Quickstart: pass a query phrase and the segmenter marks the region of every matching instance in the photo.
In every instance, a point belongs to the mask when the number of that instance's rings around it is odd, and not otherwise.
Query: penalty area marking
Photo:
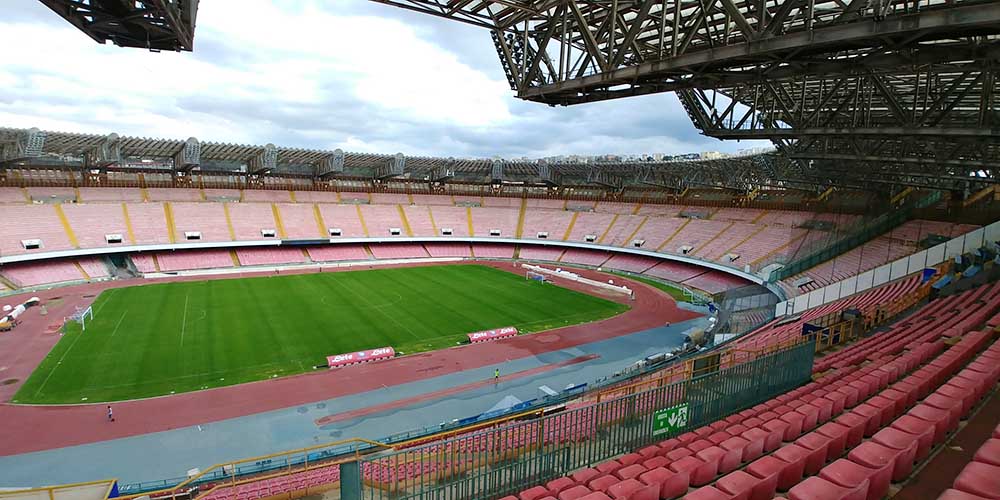
[[[185,293],[185,300],[182,318],[182,324],[180,342],[180,347],[183,348],[186,326],[186,319],[188,302],[189,298],[189,294]]]
[[[109,338],[113,338],[117,332],[124,319],[127,314],[128,310],[126,310],[123,314],[113,330],[112,333]]]

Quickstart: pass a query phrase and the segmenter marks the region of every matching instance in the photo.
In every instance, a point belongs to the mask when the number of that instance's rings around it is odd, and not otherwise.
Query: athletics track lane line
[[[496,384],[491,378],[479,381],[421,394],[380,405],[372,406],[326,416],[315,420],[314,423],[319,427],[336,422],[367,416],[382,412],[409,406],[413,404],[454,395],[463,392]],[[509,380],[522,378],[547,372],[600,358],[599,354],[589,354],[560,362],[544,365],[540,367],[519,371],[502,377],[501,382]]]

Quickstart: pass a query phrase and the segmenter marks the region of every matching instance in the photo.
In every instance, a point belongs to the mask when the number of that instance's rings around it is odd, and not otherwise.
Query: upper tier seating
[[[754,223],[763,217],[766,211],[758,209],[738,208],[721,208],[712,215],[712,220],[750,223]]]
[[[269,190],[247,189],[249,190],[243,190],[242,202],[291,202],[291,194],[289,191],[281,190]]]
[[[333,192],[317,191],[295,191],[293,194],[296,202],[301,203],[338,203],[338,194]]]
[[[569,234],[568,241],[586,242],[588,236],[594,236],[593,243],[602,242],[602,238],[609,229],[612,223],[616,218],[615,214],[605,213],[593,213],[583,212],[578,214],[575,222]]]
[[[201,241],[231,241],[230,227],[228,223],[223,204],[219,203],[186,203],[179,202],[171,204],[175,227],[175,241],[180,242],[186,241],[186,232],[201,232]]]
[[[363,219],[368,231],[368,235],[372,237],[388,237],[393,236],[390,230],[399,230],[398,236],[407,236],[397,205],[363,205],[359,206]]]
[[[435,222],[431,216],[431,210],[429,206],[411,205],[403,206],[405,215],[414,236],[423,237],[433,237],[442,236],[439,232],[435,230]]]
[[[374,204],[399,205],[407,205],[410,203],[408,194],[390,193],[371,193],[371,203]]]
[[[648,216],[630,215],[619,215],[617,219],[608,229],[602,240],[598,241],[599,244],[614,246],[633,247],[633,234],[637,234],[641,226],[648,221]]]
[[[0,204],[24,204],[28,202],[28,199],[25,194],[25,191],[20,188],[12,187],[0,187]]]
[[[680,253],[676,250],[682,245],[675,245],[673,239],[685,225],[691,221],[691,219],[655,217],[651,215],[645,223],[636,233],[633,239],[644,241],[641,248],[650,251],[657,251],[661,249],[666,252],[675,253]],[[625,243],[631,245],[631,241]]]
[[[0,240],[0,255],[47,252],[71,249],[73,246],[66,231],[60,223],[58,218],[56,205],[5,205],[3,210],[4,222],[4,231],[3,236]],[[35,239],[42,240],[40,248],[33,250],[26,250],[21,241]]]
[[[317,219],[316,214],[317,209],[312,204],[302,203],[281,203],[276,205],[278,209],[285,232],[288,238],[293,239],[303,239],[330,238],[326,227],[322,227]]]
[[[607,202],[599,202],[594,208],[595,212],[627,215],[635,213],[637,204],[633,203]]]
[[[201,190],[196,189],[184,188],[147,188],[146,190],[149,201],[203,201]]]
[[[326,230],[335,229],[341,230],[341,237],[366,237],[365,230],[359,215],[359,207],[351,205],[335,205],[322,204],[318,205]]]
[[[526,199],[526,205],[528,209],[544,209],[563,210],[566,204],[566,200],[558,199]]]
[[[159,203],[126,203],[125,207],[133,229],[134,243],[138,245],[159,244],[169,242],[169,232],[167,228],[166,216],[163,205]]]
[[[263,231],[275,231],[274,239],[280,239],[281,235],[277,233],[277,227],[271,203],[228,203],[227,207],[235,240],[264,240]]]
[[[519,214],[519,211],[507,208],[471,208],[472,220],[475,236],[482,237],[489,237],[492,230],[500,230],[500,237],[510,238],[515,237]]]
[[[123,239],[119,246],[128,244],[128,230],[121,204],[97,203],[84,205],[72,204],[64,204],[62,208],[81,248],[96,248],[110,246],[105,235],[114,234],[121,235]]]
[[[413,194],[412,197],[414,205],[437,206],[453,206],[454,204],[450,196],[444,195],[433,195]]]
[[[108,202],[112,203],[131,202],[139,202],[143,201],[143,197],[142,190],[138,188],[103,188],[81,187],[79,191],[78,203],[87,203]]]
[[[440,235],[444,236],[443,230],[451,230],[451,235],[465,237],[471,236],[470,231],[470,225],[468,215],[469,209],[464,207],[444,206],[432,206],[430,211],[437,228]]]
[[[573,213],[565,211],[545,210],[530,210],[525,213],[525,217],[522,238],[525,239],[538,239],[539,233],[548,233],[545,239],[552,240],[562,240],[573,217]]]
[[[690,219],[690,221],[680,230],[663,250],[672,253],[681,253],[681,247],[688,246],[693,249],[693,253],[697,254],[702,247],[716,239],[725,231],[731,227],[732,223],[720,221],[694,219]]]
[[[519,210],[521,203],[521,198],[503,197],[482,197],[482,206],[487,207],[507,208],[517,210]]]

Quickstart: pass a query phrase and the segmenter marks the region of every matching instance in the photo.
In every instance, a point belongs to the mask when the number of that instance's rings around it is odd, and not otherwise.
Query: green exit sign
[[[688,402],[665,409],[658,410],[654,413],[653,424],[653,435],[657,436],[665,434],[669,434],[682,429],[688,425],[689,413],[689,407]]]

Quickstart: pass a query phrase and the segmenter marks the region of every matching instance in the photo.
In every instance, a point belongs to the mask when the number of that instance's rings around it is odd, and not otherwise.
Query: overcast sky
[[[339,147],[349,151],[461,157],[536,157],[565,154],[680,153],[714,150],[733,151],[755,144],[718,141],[698,135],[673,93],[568,107],[555,108],[514,98],[499,64],[488,31],[363,0],[208,0],[200,3],[194,53],[157,53],[97,44],[35,0],[0,0],[0,127],[37,127],[48,130],[174,138],[194,137],[209,141],[331,149]]]

